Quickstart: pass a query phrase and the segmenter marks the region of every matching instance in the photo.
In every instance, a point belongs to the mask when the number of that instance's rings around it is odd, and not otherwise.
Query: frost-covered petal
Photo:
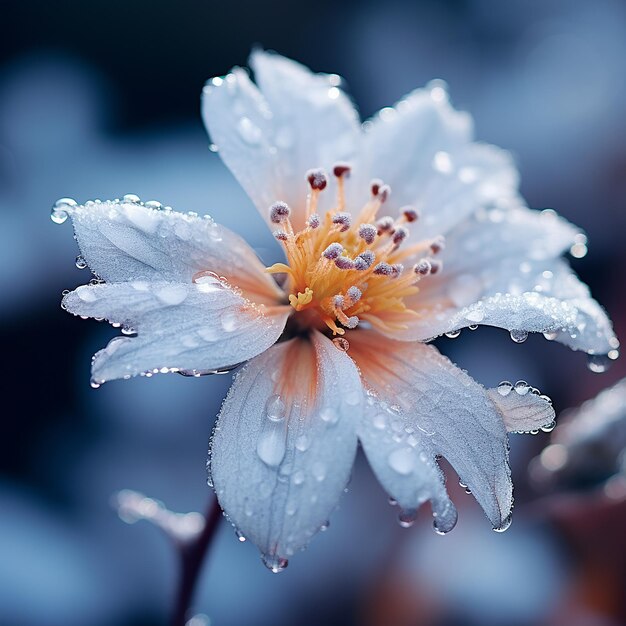
[[[133,280],[172,281],[190,282],[197,272],[205,270],[225,276],[258,303],[274,303],[283,294],[269,275],[265,274],[264,267],[248,244],[239,236],[208,218],[148,207],[136,202],[105,201],[88,203],[80,206],[65,207],[71,217],[81,253],[92,271],[107,282],[123,282]]]
[[[579,281],[566,262],[558,257],[584,237],[579,230],[552,212],[540,212],[522,208],[504,210],[496,209],[474,216],[449,234],[445,250],[440,254],[443,264],[443,271],[422,281],[419,294],[407,300],[408,306],[418,311],[419,317],[398,317],[396,321],[405,325],[405,329],[394,333],[394,337],[405,340],[425,340],[469,326],[480,324],[505,328],[523,337],[524,332],[542,332],[575,349],[604,355],[617,347],[611,324],[606,314],[590,295],[588,288]]]
[[[256,50],[249,59],[260,89],[252,83],[244,70],[236,69],[227,77],[210,80],[204,90],[202,108],[205,125],[223,160],[244,188],[267,221],[269,205],[281,199],[292,207],[292,221],[297,229],[303,227],[305,201],[308,191],[306,170],[322,167],[330,173],[335,162],[353,159],[356,151],[360,130],[356,113],[352,105],[336,84],[337,77],[313,73],[303,66],[274,53]]]
[[[499,411],[508,432],[529,432],[553,425],[555,418],[555,413],[549,397],[540,395],[537,389],[530,386],[522,380],[514,385],[504,381],[498,388],[487,390],[488,396]]]
[[[218,280],[206,278],[197,283],[153,282],[138,280],[129,282],[82,286],[65,296],[62,306],[76,315],[105,319],[137,331],[137,337],[116,337],[102,350],[95,355],[92,366],[92,379],[98,384],[112,379],[125,378],[143,373],[173,370],[190,373],[206,373],[232,367],[255,356],[270,347],[280,336],[290,311],[287,307],[273,309],[273,314],[264,314],[264,309],[251,304],[238,293]]]
[[[470,116],[451,107],[441,86],[434,84],[432,89],[417,89],[392,108],[383,109],[372,121],[366,122],[360,157],[355,167],[355,175],[360,181],[356,186],[351,183],[350,187],[357,191],[365,190],[367,178],[378,177],[391,186],[392,194],[385,207],[392,213],[405,205],[412,205],[419,209],[422,217],[412,232],[418,239],[444,234],[478,209],[491,202],[516,196],[518,176],[509,154],[493,146],[473,143],[473,124]]]
[[[223,406],[212,439],[210,453],[210,472],[219,501],[234,526],[260,548],[267,566],[277,568],[297,550],[306,546],[312,537],[327,521],[348,481],[357,446],[356,424],[361,414],[362,390],[358,372],[352,360],[325,337],[315,331],[310,340],[294,339],[278,344],[253,360],[238,374]]]
[[[446,495],[441,482],[441,475],[434,460],[439,453],[449,461],[463,481],[470,489],[495,528],[506,526],[512,508],[512,486],[509,467],[507,434],[502,414],[485,389],[431,346],[420,344],[381,340],[381,336],[369,331],[362,331],[351,337],[350,353],[361,370],[365,385],[376,395],[369,396],[359,434],[367,456],[379,480],[404,509],[414,509],[427,499],[433,499],[433,510],[436,514],[436,525],[442,532],[448,530],[455,524],[455,512]]]

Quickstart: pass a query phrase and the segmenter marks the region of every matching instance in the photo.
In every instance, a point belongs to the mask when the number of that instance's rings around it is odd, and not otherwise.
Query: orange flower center
[[[321,216],[316,212],[319,195],[327,186],[327,176],[320,170],[312,170],[307,174],[310,190],[306,204],[306,224],[302,230],[295,232],[290,221],[290,209],[283,201],[270,206],[270,219],[279,227],[273,234],[284,246],[287,263],[277,263],[266,269],[271,273],[288,275],[283,287],[296,314],[296,321],[303,327],[329,328],[333,335],[344,335],[347,329],[354,329],[363,321],[382,330],[391,330],[398,325],[385,318],[388,313],[418,314],[407,309],[404,299],[418,292],[417,281],[440,270],[441,263],[425,256],[435,254],[443,248],[443,238],[409,244],[409,224],[419,219],[417,211],[411,207],[404,207],[397,219],[386,217],[378,218],[378,213],[391,192],[389,187],[376,180],[371,183],[371,198],[358,212],[346,212],[344,186],[350,166],[338,163],[334,168],[337,190],[336,207]],[[411,268],[404,268],[404,262],[419,259]]]

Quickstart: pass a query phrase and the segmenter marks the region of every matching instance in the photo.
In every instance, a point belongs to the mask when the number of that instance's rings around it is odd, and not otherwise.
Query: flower
[[[585,248],[585,236],[551,211],[529,211],[517,194],[517,174],[506,152],[472,141],[471,119],[450,106],[443,83],[433,82],[362,125],[335,75],[315,75],[299,64],[272,53],[256,51],[251,60],[258,88],[242,68],[208,82],[203,95],[203,116],[216,149],[261,212],[285,253],[285,261],[266,268],[240,237],[206,217],[180,213],[134,196],[79,206],[66,199],[56,204],[52,216],[58,222],[70,215],[82,256],[101,282],[79,287],[64,297],[63,306],[76,315],[106,319],[138,332],[136,337],[119,337],[95,355],[92,368],[95,386],[112,379],[163,372],[197,375],[230,369],[244,362],[222,407],[211,440],[209,471],[219,502],[233,524],[260,548],[265,564],[275,572],[323,526],[345,490],[359,441],[377,477],[401,508],[400,522],[409,526],[419,505],[430,499],[436,531],[446,533],[456,524],[456,511],[447,494],[437,459],[444,455],[479,502],[496,531],[508,527],[513,502],[506,433],[550,428],[555,415],[548,399],[523,382],[484,389],[426,342],[482,323],[506,328],[517,343],[534,331],[590,354],[617,357],[617,343],[606,315],[561,257],[565,250],[581,257]]]

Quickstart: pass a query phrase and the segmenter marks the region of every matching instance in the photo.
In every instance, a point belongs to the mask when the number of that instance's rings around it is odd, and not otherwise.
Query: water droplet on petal
[[[274,573],[278,573],[284,570],[288,565],[288,560],[283,558],[276,555],[271,555],[263,554],[261,557],[263,563],[268,569]]]
[[[395,448],[389,455],[387,460],[390,468],[402,475],[408,475],[412,473],[415,467],[416,461],[416,457],[413,448],[409,447]]]
[[[459,329],[458,329],[445,333],[445,336],[451,339],[454,339],[460,336],[461,332],[461,330]]]
[[[310,445],[310,439],[307,435],[303,434],[296,439],[295,445],[296,449],[302,452],[306,451]]]
[[[500,395],[505,397],[506,396],[512,391],[513,387],[512,383],[508,381],[503,381],[498,385],[497,390]]]
[[[79,255],[79,256],[76,257],[75,266],[76,264],[77,269],[84,269],[87,267],[87,263],[83,257]]]
[[[285,404],[279,395],[274,395],[270,396],[266,404],[266,414],[269,419],[275,422],[279,422],[284,419],[286,413],[286,409]]]
[[[611,360],[608,355],[589,355],[587,362],[587,366],[589,370],[595,373],[602,373],[607,371],[611,365]]]
[[[510,331],[510,336],[512,340],[516,343],[521,343],[525,342],[528,337],[528,332],[523,330],[515,330],[515,329]]]
[[[500,525],[501,526],[495,527],[493,529],[494,531],[500,533],[505,532],[510,526],[512,522],[512,513],[508,513],[510,514],[504,519]]]
[[[403,509],[399,512],[397,520],[401,527],[406,528],[412,527],[417,518],[417,509]]]
[[[320,412],[320,418],[325,422],[329,424],[335,424],[338,422],[339,416],[336,410],[331,407],[324,407]]]
[[[241,138],[249,145],[257,145],[260,143],[262,136],[262,132],[259,127],[254,124],[248,117],[242,117],[237,124],[237,129]]]
[[[246,541],[246,537],[244,536],[242,532],[237,529],[236,528],[235,533],[240,543],[241,541],[242,543]]]
[[[270,467],[275,467],[279,465],[283,459],[286,451],[285,434],[281,427],[264,430],[259,437],[257,444],[257,453],[259,457],[264,463]]]
[[[68,217],[68,213],[67,209],[77,206],[76,201],[70,198],[61,198],[55,202],[52,208],[50,216],[52,221],[57,224],[61,224],[65,222]]]
[[[518,395],[525,395],[529,392],[531,388],[529,384],[525,381],[524,380],[520,380],[516,382],[514,387],[515,391]]]

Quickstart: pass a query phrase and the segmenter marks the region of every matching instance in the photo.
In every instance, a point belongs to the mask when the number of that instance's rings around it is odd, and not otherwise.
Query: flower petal
[[[336,77],[313,73],[303,66],[274,53],[255,51],[250,60],[261,91],[251,82],[245,71],[237,68],[227,76],[209,81],[203,93],[203,117],[210,136],[217,146],[221,157],[251,198],[264,218],[268,221],[268,208],[274,201],[282,200],[292,207],[292,222],[297,229],[303,227],[305,202],[309,190],[306,180],[306,170],[320,167],[330,169],[335,162],[353,159],[361,131],[357,115],[349,100],[335,84]],[[330,199],[327,191],[319,200]]]
[[[547,396],[540,395],[537,389],[530,386],[523,381],[519,381],[514,385],[504,381],[498,388],[487,390],[488,396],[499,411],[508,432],[515,432],[522,433],[536,431],[542,428],[547,428],[554,425],[555,413],[550,400]]]
[[[407,96],[394,107],[384,109],[371,121],[366,123],[361,156],[354,170],[359,180],[355,189],[367,189],[366,180],[373,177],[380,178],[392,187],[392,195],[385,207],[393,213],[405,205],[412,205],[420,210],[422,217],[411,233],[420,239],[444,234],[478,209],[493,201],[517,196],[518,174],[509,154],[493,146],[472,143],[473,130],[471,116],[453,109],[447,99],[447,93],[435,82],[431,89],[418,89]]]
[[[432,347],[424,344],[387,340],[381,345],[380,336],[370,331],[360,331],[351,336],[350,354],[360,368],[365,384],[375,395],[369,396],[359,434],[367,456],[379,480],[404,509],[414,509],[427,499],[432,499],[437,528],[444,533],[452,528],[456,520],[454,509],[445,494],[440,473],[434,461],[437,454],[444,455],[474,495],[495,528],[507,526],[512,506],[512,486],[508,461],[508,446],[506,430],[501,411],[493,402],[486,390]]]
[[[557,257],[585,237],[576,228],[553,213],[533,211],[523,208],[503,210],[497,209],[472,218],[449,234],[445,250],[441,254],[444,271],[421,282],[419,293],[406,302],[419,313],[419,317],[394,319],[406,328],[393,333],[394,338],[410,341],[425,340],[472,325],[482,324],[505,328],[522,338],[527,332],[542,332],[575,349],[600,354],[607,354],[619,345],[613,334],[611,323],[603,310],[590,296],[588,288],[578,280],[565,261]]]
[[[334,346],[330,340],[315,331],[310,340],[296,339],[278,344],[253,360],[238,374],[220,413],[210,447],[210,473],[220,503],[235,526],[258,546],[268,567],[276,569],[297,550],[306,546],[312,537],[327,521],[348,481],[357,446],[356,423],[360,415],[362,392],[358,371],[349,357]]]
[[[137,331],[138,337],[116,337],[102,350],[95,355],[92,367],[93,382],[99,384],[112,379],[127,378],[138,374],[175,371],[199,375],[229,368],[249,359],[269,348],[280,336],[290,312],[289,307],[275,308],[272,315],[265,315],[263,307],[256,307],[220,281],[206,278],[200,283],[151,282],[139,280],[130,282],[82,286],[65,296],[62,307],[77,315],[106,319]]]
[[[72,219],[81,253],[92,271],[105,280],[111,282],[123,282],[132,280],[177,281],[191,283],[192,277],[200,271],[211,271],[225,276],[256,302],[270,304],[275,303],[283,294],[248,244],[239,236],[207,217],[202,218],[169,210],[158,210],[136,202],[104,201],[64,207]]]

